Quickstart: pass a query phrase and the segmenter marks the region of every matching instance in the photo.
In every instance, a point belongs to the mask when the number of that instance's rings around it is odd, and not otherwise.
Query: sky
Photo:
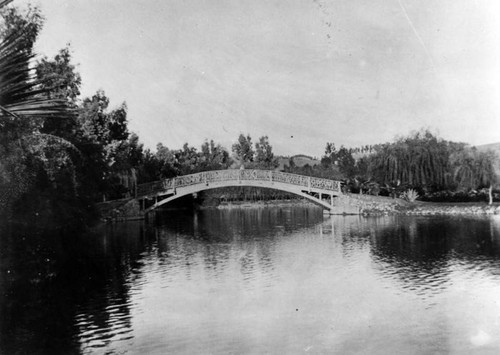
[[[306,154],[321,157],[327,142],[353,147],[386,142],[420,129],[428,129],[445,139],[479,145],[500,141],[500,3],[496,0],[151,0],[41,0],[29,2],[40,7],[46,20],[35,49],[40,53],[52,57],[67,44],[71,44],[73,60],[82,77],[82,97],[89,97],[102,88],[111,100],[111,109],[126,101],[130,131],[136,132],[146,147],[153,148],[160,142],[169,148],[178,149],[186,142],[199,148],[206,139],[212,139],[230,150],[240,133],[250,134],[254,142],[261,136],[267,135],[275,153],[285,155]],[[17,0],[13,4],[21,6],[28,1]]]

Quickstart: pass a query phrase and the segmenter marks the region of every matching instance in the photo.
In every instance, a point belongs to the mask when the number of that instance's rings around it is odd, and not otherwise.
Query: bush
[[[409,202],[415,202],[419,196],[419,195],[416,190],[412,189],[408,189],[408,190],[402,193],[400,197],[404,199]]]
[[[477,190],[463,191],[456,191],[446,190],[438,191],[430,193],[426,193],[421,199],[422,201],[435,202],[453,202],[451,203],[460,202],[483,202],[488,201],[488,193],[487,189],[482,189],[478,191]],[[498,201],[499,199],[498,193],[494,192],[494,201]]]

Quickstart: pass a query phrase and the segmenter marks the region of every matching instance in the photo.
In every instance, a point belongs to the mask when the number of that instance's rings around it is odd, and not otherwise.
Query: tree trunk
[[[488,190],[489,196],[489,205],[492,205],[493,201],[492,189],[493,187],[491,184]]]

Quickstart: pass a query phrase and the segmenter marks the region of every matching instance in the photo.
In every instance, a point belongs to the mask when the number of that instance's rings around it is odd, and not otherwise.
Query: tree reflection
[[[371,252],[383,277],[397,277],[403,284],[402,288],[417,291],[424,289],[439,293],[443,291],[450,279],[449,275],[452,271],[452,264],[468,262],[474,264],[486,262],[495,266],[486,270],[500,270],[499,228],[492,226],[492,219],[467,217],[462,218],[441,216],[439,217],[390,217],[391,221],[382,228],[375,228],[376,234],[371,236]]]
[[[43,232],[3,226],[0,245],[0,353],[49,353],[102,352],[117,353],[130,348],[132,334],[142,337],[135,332],[149,332],[150,328],[133,329],[132,318],[148,321],[156,315],[155,305],[165,308],[164,315],[168,318],[168,306],[181,308],[186,302],[185,296],[192,296],[196,305],[205,305],[204,301],[234,302],[233,309],[240,309],[238,302],[232,298],[248,294],[251,289],[263,303],[268,300],[267,292],[273,293],[278,306],[282,289],[288,290],[287,299],[292,302],[291,292],[297,292],[299,302],[306,302],[312,294],[320,294],[319,299],[339,300],[339,305],[353,297],[362,302],[363,281],[371,282],[370,286],[382,286],[373,295],[393,296],[404,291],[421,299],[434,297],[448,288],[458,263],[489,273],[500,274],[500,218],[396,217],[367,218],[356,216],[340,216],[324,218],[320,210],[293,208],[289,209],[273,209],[169,213],[158,217],[158,224],[128,223],[104,226],[84,235],[74,231]],[[355,293],[342,298],[344,285],[347,292],[351,286]],[[139,310],[135,308],[141,299],[150,303]],[[187,310],[194,319],[207,319]],[[373,306],[366,301],[367,310]]]
[[[0,348],[3,353],[72,353],[77,352],[80,348],[106,346],[110,339],[125,338],[126,333],[130,331],[130,286],[135,278],[140,276],[142,252],[149,245],[141,240],[140,225],[127,225],[127,229],[113,230],[109,228],[81,236],[77,231],[42,231],[31,228],[4,226],[2,230],[0,268]],[[96,329],[102,330],[98,335]]]

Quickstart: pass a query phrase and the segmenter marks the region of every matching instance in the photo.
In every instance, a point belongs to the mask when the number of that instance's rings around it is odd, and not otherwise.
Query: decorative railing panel
[[[299,186],[308,187],[309,187],[309,183],[310,179],[315,179],[310,177],[294,174],[279,172],[273,172],[273,181],[285,183]]]
[[[341,191],[340,186],[340,181],[337,181],[320,178],[311,178],[311,188],[316,188],[326,190],[338,191],[339,192]]]
[[[313,189],[325,190],[340,193],[340,181],[305,176],[268,170],[219,170],[215,171],[209,171],[181,176],[174,178],[138,185],[137,190],[137,196],[144,196],[166,192],[170,189],[174,189],[189,186],[200,184],[208,184],[218,182],[241,181],[261,181],[276,182],[303,187],[308,190]]]

